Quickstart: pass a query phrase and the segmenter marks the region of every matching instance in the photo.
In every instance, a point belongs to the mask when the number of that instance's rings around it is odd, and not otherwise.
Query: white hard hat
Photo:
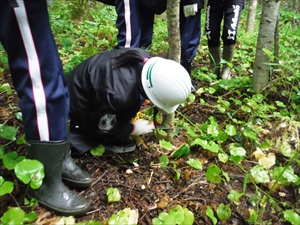
[[[155,105],[162,110],[167,113],[173,113],[177,108],[179,104],[184,102],[188,97],[191,92],[192,85],[189,73],[186,70],[182,65],[172,60],[165,59],[160,57],[151,57],[145,64],[142,70],[142,84],[146,94],[150,101]]]

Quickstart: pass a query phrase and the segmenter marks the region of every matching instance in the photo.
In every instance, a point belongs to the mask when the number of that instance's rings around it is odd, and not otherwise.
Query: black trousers
[[[239,22],[242,10],[244,6],[243,3],[238,4],[218,3],[212,3],[208,2],[206,14],[206,24],[205,28],[206,32],[206,35],[208,39],[208,47],[216,47],[220,45],[220,37],[222,37],[223,45],[235,45],[237,36]],[[223,26],[221,32],[222,19],[223,21]],[[222,36],[220,35],[222,31]]]

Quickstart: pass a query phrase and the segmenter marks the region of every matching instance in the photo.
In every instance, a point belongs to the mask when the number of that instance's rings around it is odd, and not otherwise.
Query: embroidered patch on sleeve
[[[99,129],[104,132],[111,131],[109,130],[113,129],[117,121],[116,116],[117,115],[111,114],[105,114],[105,115],[101,117],[98,125]]]

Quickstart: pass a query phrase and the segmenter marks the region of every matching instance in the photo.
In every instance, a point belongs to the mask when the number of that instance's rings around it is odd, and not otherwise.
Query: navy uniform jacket
[[[133,130],[133,125],[129,122],[136,114],[139,110],[141,105],[141,96],[146,99],[141,83],[141,72],[143,67],[143,63],[138,63],[119,68],[113,68],[112,62],[114,57],[123,52],[128,51],[129,48],[123,48],[101,53],[91,57],[80,64],[68,75],[67,79],[70,96],[70,105],[71,133],[77,131],[83,133],[91,138],[97,139],[99,142],[104,141],[119,140],[129,135]],[[145,58],[150,58],[150,54],[144,50],[138,49]]]

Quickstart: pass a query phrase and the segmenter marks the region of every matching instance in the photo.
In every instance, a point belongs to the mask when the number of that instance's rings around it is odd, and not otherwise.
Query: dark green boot
[[[220,63],[221,59],[220,50],[220,46],[216,46],[218,47],[209,47],[210,59],[210,65],[212,72],[213,73],[217,75],[219,79],[220,77]]]
[[[62,165],[66,150],[67,141],[59,142],[49,142],[31,141],[27,141],[28,159],[35,159],[43,163],[45,175],[42,185],[37,189],[28,188],[27,195],[30,199],[34,198],[41,204],[60,215],[65,216],[83,216],[88,212],[90,208],[90,204],[88,200],[81,196],[76,194],[68,189],[67,188],[62,181]]]
[[[62,179],[69,185],[75,187],[86,188],[90,186],[92,181],[91,175],[84,171],[75,164],[71,156],[70,155],[70,143],[69,136],[70,124],[70,120],[68,120],[67,123],[67,146],[65,150],[65,156],[63,161],[62,172]]]
[[[228,62],[222,67],[222,73],[221,77],[223,80],[232,78],[231,77],[231,74],[230,69],[231,69],[228,63],[231,63],[232,61],[235,49],[235,46],[233,45],[225,46],[224,44],[223,51],[223,59]]]

